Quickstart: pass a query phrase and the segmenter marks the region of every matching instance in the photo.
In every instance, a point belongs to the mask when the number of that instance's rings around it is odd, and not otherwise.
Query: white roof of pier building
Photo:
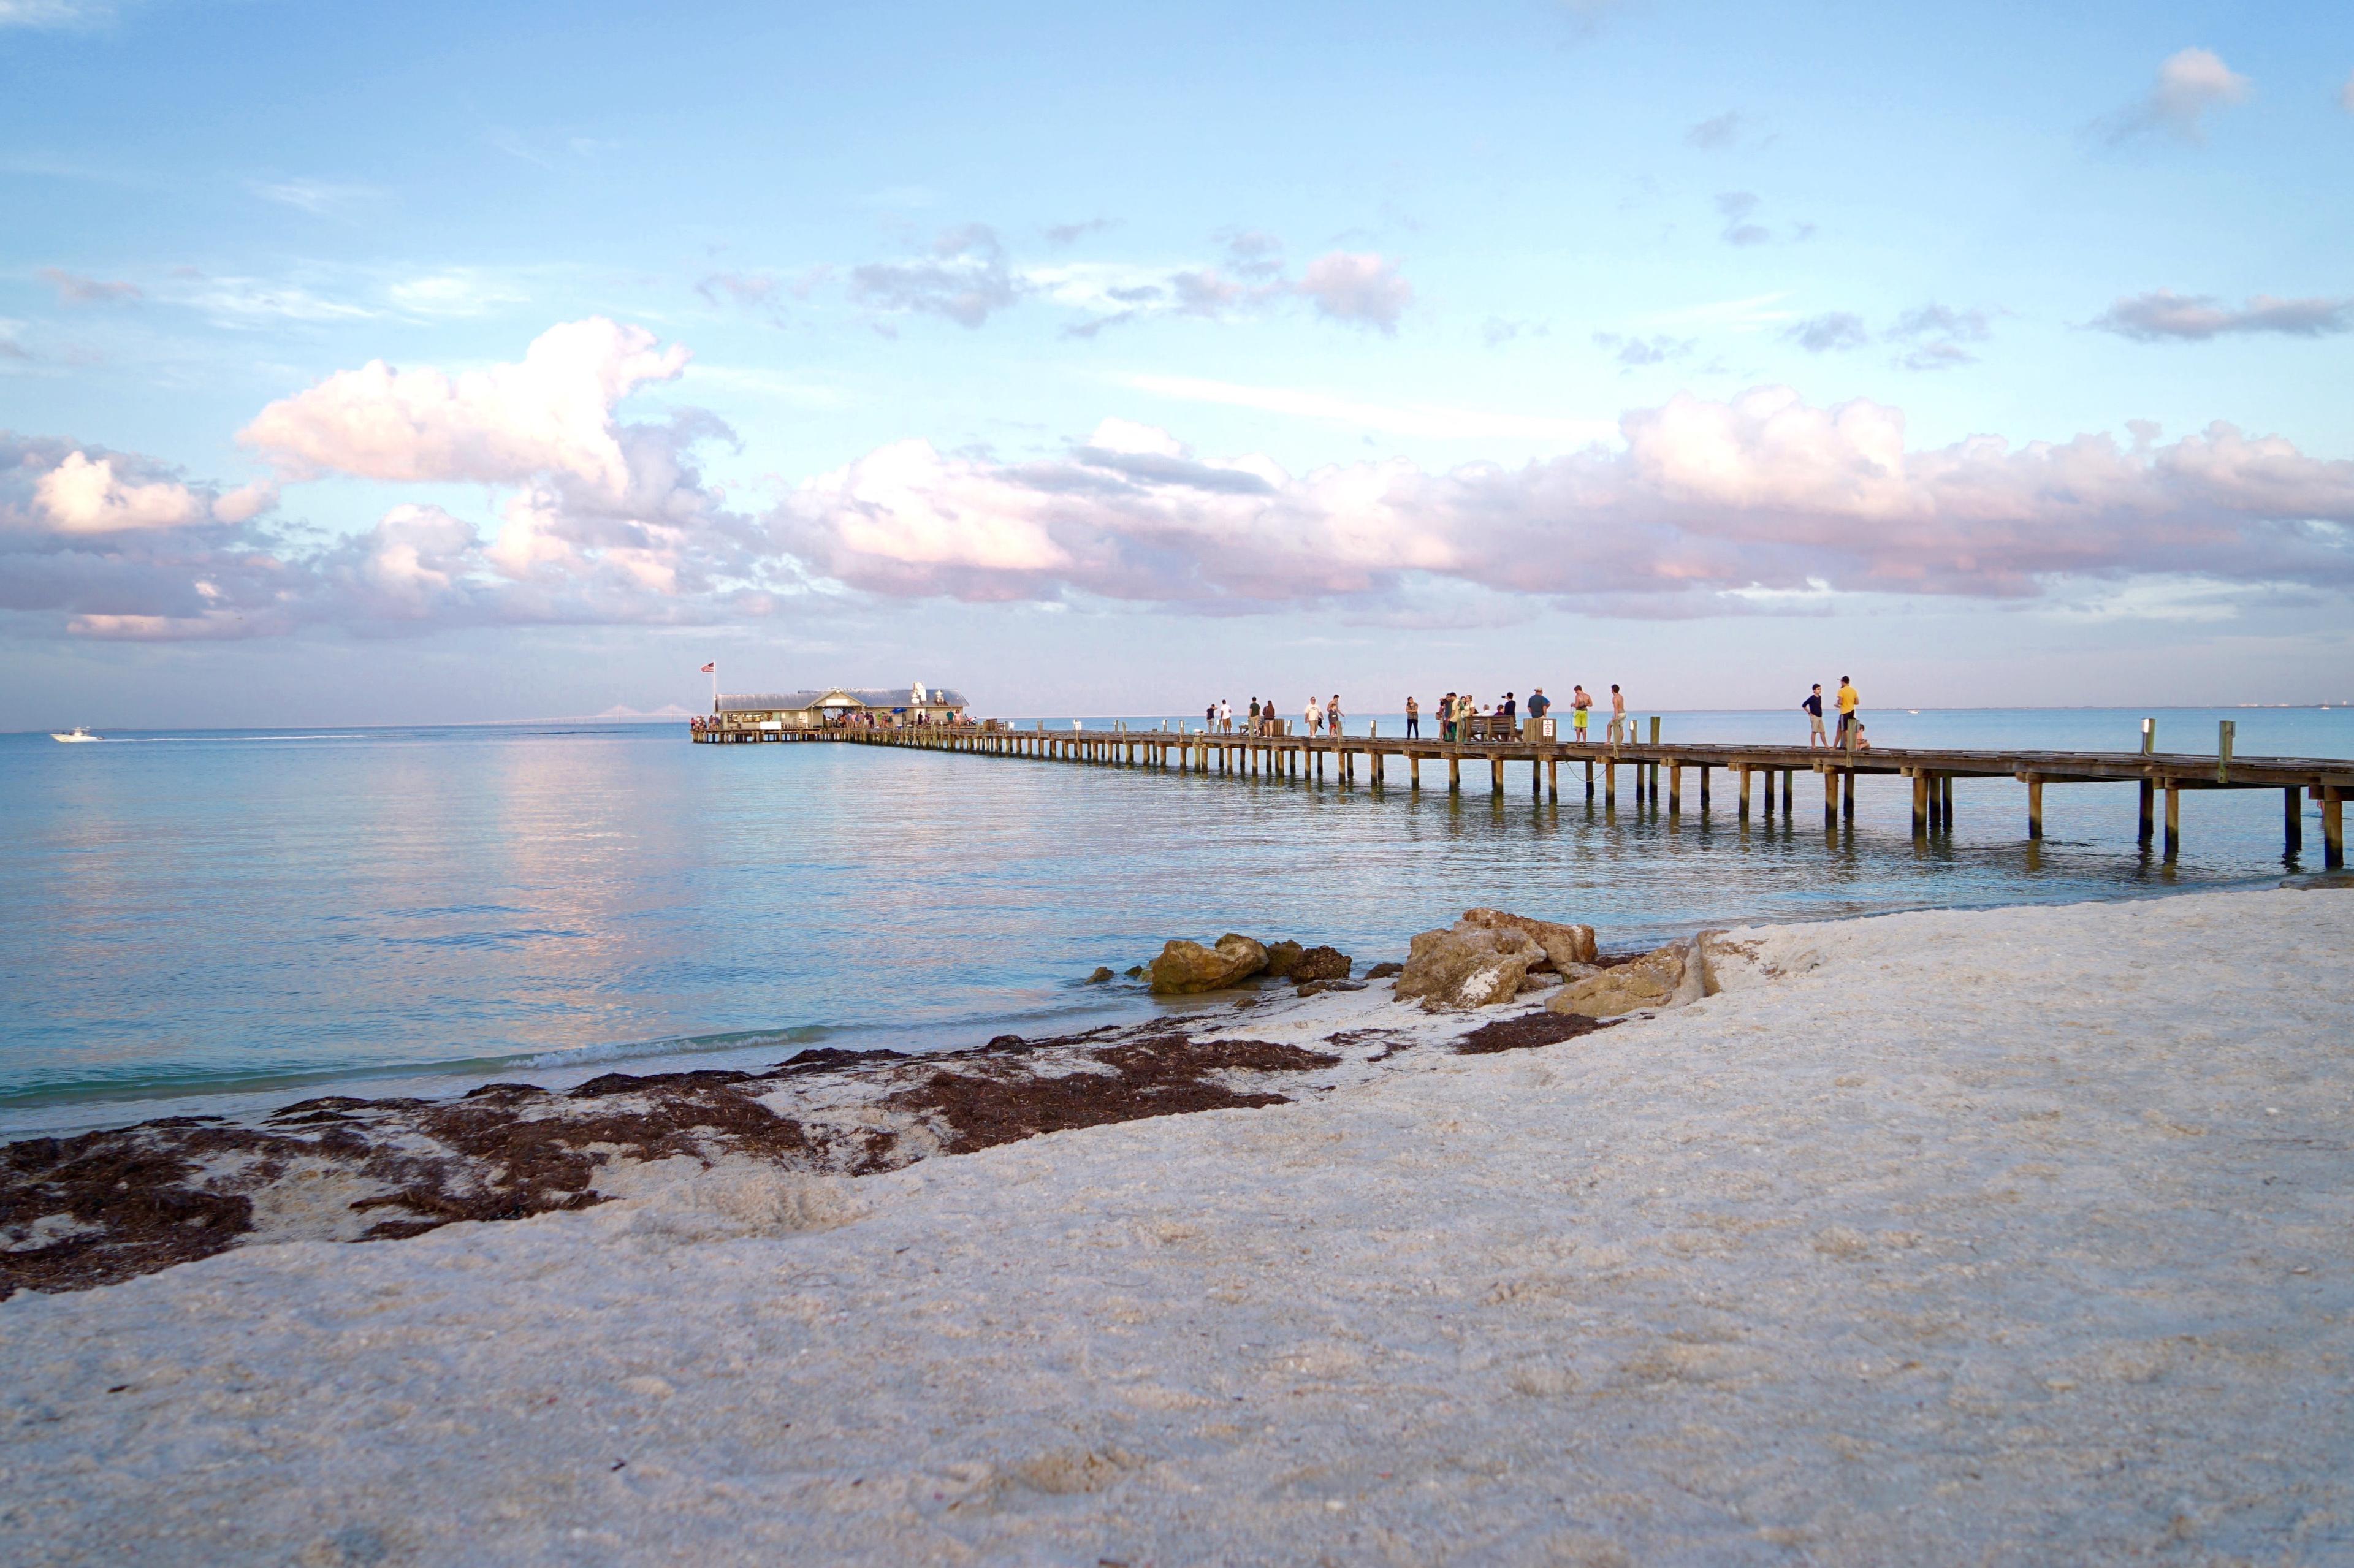
[[[898,688],[827,688],[782,693],[722,694],[718,699],[716,711],[722,713],[770,712],[799,712],[822,708],[890,710],[919,706],[961,708],[969,705],[960,694],[943,688],[912,686]]]

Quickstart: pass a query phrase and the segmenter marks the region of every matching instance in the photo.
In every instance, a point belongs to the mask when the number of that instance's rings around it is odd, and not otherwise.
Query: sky
[[[1407,695],[1623,683],[1639,708],[1777,707],[1844,673],[1890,706],[2310,703],[2354,695],[2354,10],[2340,5],[1721,5],[1685,0],[1256,5],[322,5],[267,0],[0,0],[0,728],[453,722],[695,707],[726,690],[947,683],[990,715],[1153,713],[1340,690],[1352,712],[1394,711]]]

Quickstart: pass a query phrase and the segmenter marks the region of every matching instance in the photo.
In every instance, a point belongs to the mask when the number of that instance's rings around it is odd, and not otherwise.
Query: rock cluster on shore
[[[1394,992],[1400,1000],[1419,1001],[1426,1012],[1458,1011],[1498,1005],[1541,988],[1559,986],[1545,1006],[1557,1014],[1599,1018],[1680,1007],[1718,992],[1717,964],[1727,959],[1744,960],[1755,956],[1725,940],[1720,932],[1703,932],[1631,959],[1606,959],[1598,952],[1595,930],[1591,926],[1544,921],[1490,908],[1468,910],[1456,926],[1415,936]]]
[[[1437,1013],[1498,1006],[1541,989],[1559,988],[1545,1004],[1553,1013],[1601,1019],[1687,1005],[1720,990],[1712,956],[1726,951],[1722,933],[1703,932],[1631,958],[1604,959],[1594,926],[1550,921],[1489,907],[1468,909],[1453,927],[1416,934],[1405,964],[1381,963],[1368,969],[1367,980],[1395,977],[1394,997]],[[1150,965],[1129,970],[1159,995],[1195,995],[1225,990],[1261,978],[1290,980],[1310,995],[1327,989],[1359,989],[1350,957],[1328,946],[1309,948],[1288,938],[1267,943],[1230,931],[1211,944],[1173,938]]]
[[[1302,984],[1347,980],[1352,965],[1350,956],[1326,945],[1309,948],[1288,938],[1267,944],[1236,933],[1227,933],[1209,947],[1188,939],[1170,940],[1148,969],[1151,991],[1168,995],[1196,994],[1225,989],[1262,975]]]

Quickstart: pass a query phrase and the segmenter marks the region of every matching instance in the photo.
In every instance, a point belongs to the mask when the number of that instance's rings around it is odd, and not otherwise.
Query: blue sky
[[[2354,696],[2347,609],[2354,572],[2354,16],[2341,6],[1734,6],[1661,0],[1449,7],[461,7],[0,0],[0,726],[464,719],[693,704],[709,657],[732,688],[921,679],[963,686],[991,712],[1139,711],[1338,686],[1371,712],[1416,691],[1624,681],[1657,706],[1766,705],[1843,672],[1903,703],[2313,701]]]

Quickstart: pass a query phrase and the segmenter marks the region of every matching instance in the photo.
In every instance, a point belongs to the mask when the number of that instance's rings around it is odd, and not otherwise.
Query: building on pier
[[[778,693],[721,694],[714,701],[714,718],[723,725],[768,730],[811,729],[851,723],[884,726],[941,725],[962,721],[967,700],[957,692],[917,683],[908,687],[889,689],[829,688]]]

